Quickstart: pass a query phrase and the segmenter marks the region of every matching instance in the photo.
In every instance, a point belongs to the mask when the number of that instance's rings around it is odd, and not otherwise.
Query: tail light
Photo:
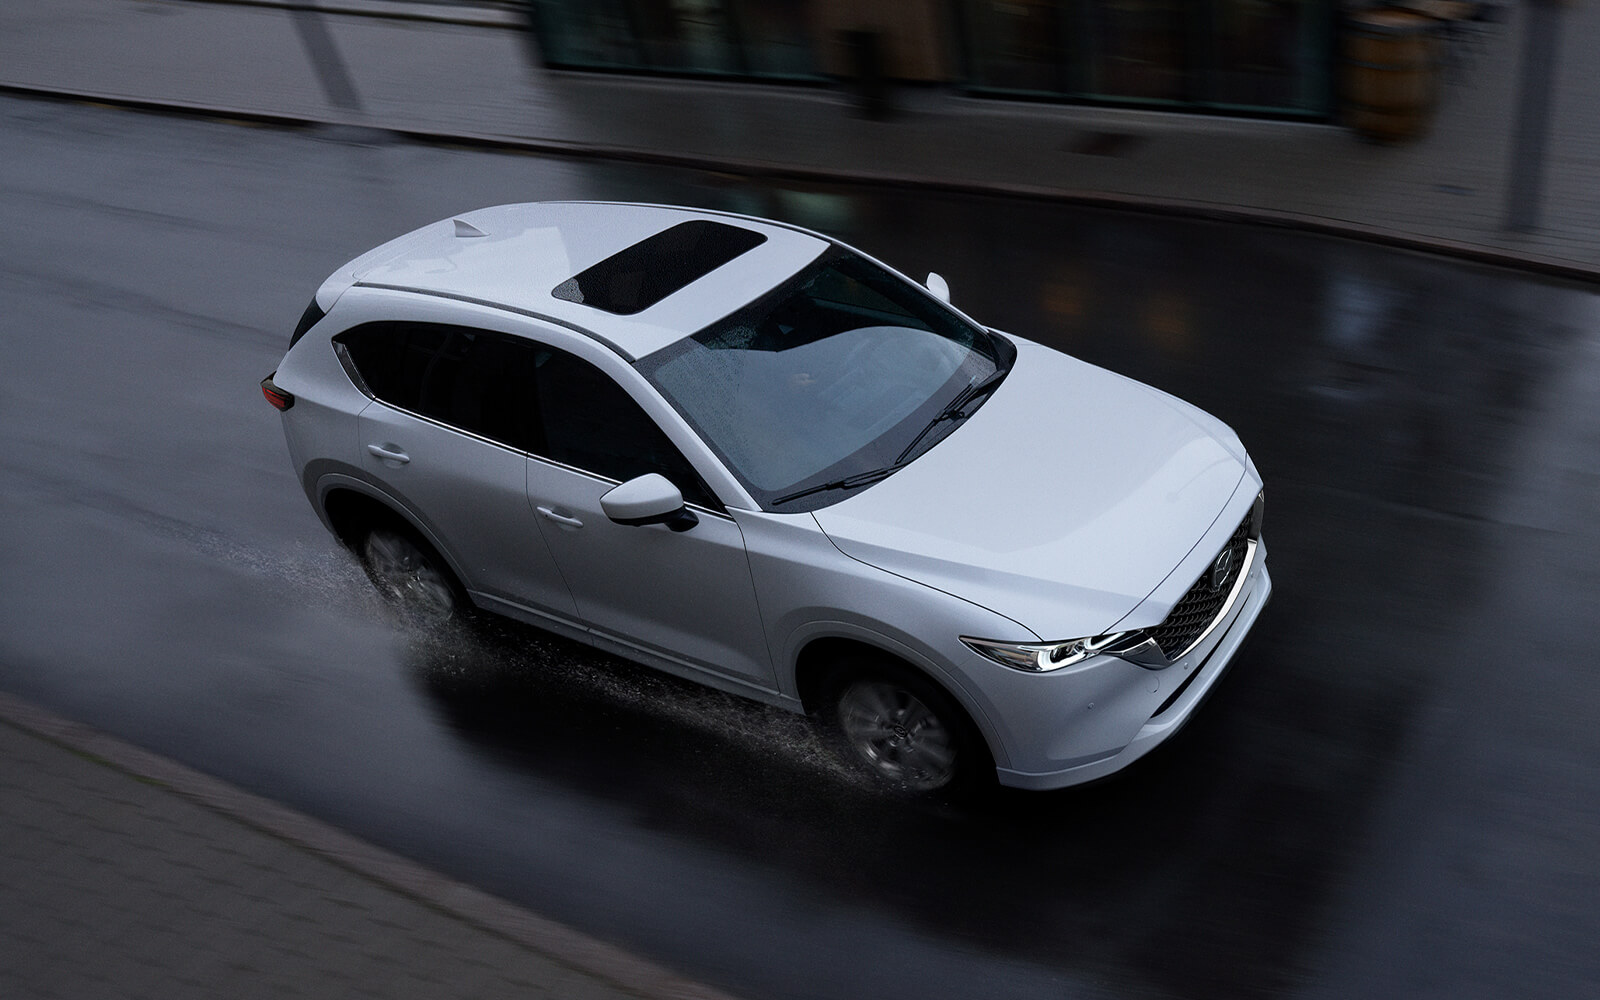
[[[274,372],[262,380],[260,384],[263,395],[268,402],[279,411],[285,411],[292,407],[295,400],[292,394],[278,387],[273,380]]]

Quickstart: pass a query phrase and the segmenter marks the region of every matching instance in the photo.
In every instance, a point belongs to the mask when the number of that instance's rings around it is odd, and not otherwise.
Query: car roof
[[[357,284],[406,290],[493,305],[554,320],[589,333],[632,361],[701,329],[772,289],[817,257],[830,243],[821,236],[781,224],[732,214],[664,206],[605,202],[545,202],[504,205],[476,210],[425,226],[361,255],[344,269]],[[669,276],[636,311],[614,311],[618,303],[576,290],[585,273],[603,275],[616,260],[650,263],[652,247],[660,251],[658,269]],[[651,240],[684,223],[700,223],[679,232],[724,233],[723,253],[685,262],[671,234]]]

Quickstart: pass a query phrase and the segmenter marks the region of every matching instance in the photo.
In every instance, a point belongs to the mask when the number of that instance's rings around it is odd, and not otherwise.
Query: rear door
[[[380,322],[356,327],[337,336],[375,400],[359,414],[359,459],[365,472],[408,506],[442,543],[468,589],[571,621],[577,609],[526,499],[526,449],[533,432],[530,407],[534,344],[521,338],[459,326],[432,323]]]

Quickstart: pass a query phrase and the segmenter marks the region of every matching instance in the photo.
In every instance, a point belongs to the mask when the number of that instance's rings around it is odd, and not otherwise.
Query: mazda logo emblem
[[[1220,590],[1226,582],[1233,565],[1234,552],[1231,546],[1222,551],[1212,565],[1210,575],[1210,586],[1213,591]]]

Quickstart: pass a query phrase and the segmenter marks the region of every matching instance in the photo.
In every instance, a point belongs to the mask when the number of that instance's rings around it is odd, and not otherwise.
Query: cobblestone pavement
[[[546,997],[581,1000],[639,997],[716,998],[717,994],[378,851],[308,819],[0,694],[0,981],[0,996],[8,998],[130,998],[381,997]]]

